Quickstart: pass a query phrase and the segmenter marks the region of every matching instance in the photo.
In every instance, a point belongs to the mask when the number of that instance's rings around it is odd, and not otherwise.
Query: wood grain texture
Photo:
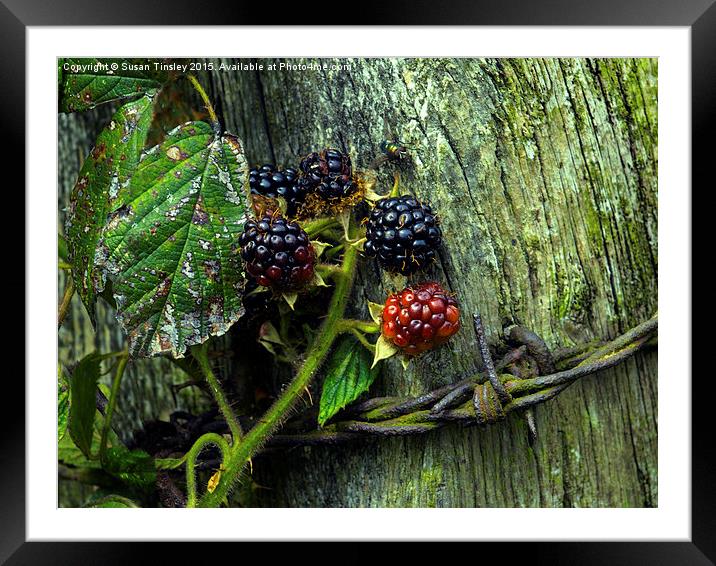
[[[522,59],[518,60],[377,60],[352,60],[351,70],[215,73],[210,78],[227,126],[244,137],[251,161],[293,165],[299,156],[325,144],[348,150],[357,168],[369,165],[384,138],[397,138],[413,146],[413,165],[402,168],[403,185],[438,208],[446,240],[440,261],[427,276],[445,283],[457,293],[465,313],[481,312],[493,341],[499,338],[504,323],[515,321],[539,332],[551,347],[616,334],[650,317],[657,307],[657,61],[649,60]],[[362,447],[308,448],[258,460],[254,468],[255,482],[272,489],[259,491],[254,504],[276,506],[645,506],[657,505],[657,409],[656,354],[649,354],[578,384],[536,412],[540,440],[533,451],[527,444],[526,425],[519,416],[511,416],[505,424],[486,430],[449,428],[422,437],[381,440]],[[419,394],[476,369],[479,360],[470,328],[463,329],[449,347],[420,360],[404,372],[397,361],[389,362],[374,391],[390,395]],[[377,301],[400,285],[366,262],[360,271],[354,305]],[[387,190],[393,174],[387,167],[377,188]],[[362,306],[353,314],[368,316]]]
[[[374,59],[350,61],[352,70],[216,72],[203,76],[227,129],[244,139],[250,163],[276,162],[284,166],[295,165],[300,155],[327,145],[348,150],[357,168],[366,167],[378,153],[381,140],[395,137],[411,145],[412,162],[400,168],[403,185],[438,209],[445,237],[440,261],[427,273],[407,280],[437,279],[456,293],[464,313],[481,312],[490,342],[501,340],[503,326],[516,321],[541,334],[551,348],[597,338],[610,338],[653,315],[657,306],[657,60],[517,59],[509,60]],[[657,355],[650,352],[583,381],[535,411],[539,438],[533,450],[527,443],[527,426],[518,414],[486,430],[450,427],[424,436],[381,440],[354,446],[301,448],[254,460],[254,482],[269,489],[240,490],[239,504],[260,506],[411,507],[513,506],[574,507],[637,507],[657,505]],[[445,347],[416,361],[405,372],[395,359],[386,364],[371,393],[378,395],[415,395],[474,373],[480,362],[471,329],[467,326]],[[147,361],[124,386],[135,388],[123,408],[134,423],[166,412],[172,404],[166,385],[174,377],[166,361]],[[60,172],[60,203],[76,176],[78,146],[87,149],[102,123],[101,116],[60,116]],[[354,290],[352,315],[367,317],[366,300],[382,302],[386,294],[402,286],[404,280],[389,277],[364,260]],[[61,356],[74,359],[95,345],[78,301],[61,336]],[[120,334],[109,313],[101,313],[97,340],[119,348]],[[380,170],[378,190],[386,191],[392,182],[393,165]]]

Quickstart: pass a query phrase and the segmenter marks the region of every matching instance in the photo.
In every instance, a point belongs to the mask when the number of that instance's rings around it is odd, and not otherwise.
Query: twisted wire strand
[[[399,436],[425,433],[453,423],[468,425],[485,425],[497,423],[513,411],[523,411],[552,399],[578,380],[622,363],[647,346],[655,345],[658,331],[658,316],[654,315],[651,319],[633,328],[611,341],[557,350],[550,356],[538,335],[517,327],[511,327],[507,339],[527,342],[527,346],[523,345],[509,352],[494,368],[497,372],[528,354],[532,354],[540,367],[561,368],[553,373],[522,379],[510,374],[498,374],[499,382],[510,395],[512,400],[503,403],[487,373],[483,372],[419,396],[407,399],[390,397],[374,398],[358,404],[346,413],[351,419],[332,423],[321,429],[304,432],[277,434],[269,440],[266,450],[296,446],[329,445],[374,437]]]

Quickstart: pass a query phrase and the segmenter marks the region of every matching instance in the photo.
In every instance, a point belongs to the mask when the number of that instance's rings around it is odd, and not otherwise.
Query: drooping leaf
[[[83,506],[86,508],[138,508],[139,506],[131,500],[123,496],[111,494],[100,498],[94,499]]]
[[[100,366],[101,356],[94,352],[81,359],[70,376],[70,396],[69,429],[70,435],[75,444],[88,459],[90,457],[96,408],[96,389],[98,380],[100,376]]]
[[[119,445],[108,449],[106,453],[106,459],[104,469],[109,473],[122,481],[132,487],[143,489],[153,486],[156,480],[156,471],[154,461],[150,455],[144,451],[140,450],[129,450],[123,446]]]
[[[65,434],[63,438],[58,442],[58,461],[63,464],[74,467],[83,468],[99,469],[102,467],[99,459],[88,459],[78,447],[73,440],[70,434]],[[104,417],[99,411],[95,411],[90,451],[91,454],[98,454],[101,441],[101,433],[104,421]],[[108,442],[109,446],[122,446],[121,441],[113,430],[110,428],[108,436]],[[98,386],[99,390],[106,389],[101,383]]]
[[[70,398],[69,383],[61,367],[58,367],[58,442],[64,437],[68,426],[70,403]]]
[[[371,360],[370,355],[365,348],[352,337],[344,337],[334,351],[329,361],[321,395],[318,422],[322,426],[340,410],[356,399],[368,389],[378,375],[378,370],[371,367]]]
[[[138,100],[125,104],[115,113],[109,124],[99,135],[94,148],[84,162],[76,184],[71,193],[65,228],[69,259],[76,289],[94,325],[95,319],[95,305],[97,294],[104,288],[104,283],[95,268],[95,253],[100,233],[106,222],[107,216],[117,203],[121,203],[129,181],[139,163],[152,119],[152,107],[153,99],[149,96],[144,96]]]
[[[64,112],[84,111],[106,102],[132,99],[147,93],[156,92],[169,79],[169,74],[154,65],[164,63],[159,60],[140,59],[82,58],[66,58],[58,65],[59,99],[59,111]]]
[[[247,167],[241,143],[236,137],[227,134],[219,135],[205,122],[189,122],[170,132],[164,142],[148,151],[131,180],[125,204],[111,213],[97,252],[97,260],[112,281],[118,318],[128,334],[130,351],[134,357],[164,354],[182,357],[188,346],[204,342],[209,336],[222,335],[243,313],[241,295],[244,279],[237,241],[246,220],[246,195]]]

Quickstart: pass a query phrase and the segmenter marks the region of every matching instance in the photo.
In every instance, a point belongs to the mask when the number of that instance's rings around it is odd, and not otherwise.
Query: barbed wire
[[[623,363],[641,350],[657,344],[658,320],[657,315],[608,342],[596,341],[550,351],[540,336],[524,327],[514,326],[505,329],[505,337],[510,347],[493,368],[479,317],[475,322],[479,351],[488,360],[482,371],[415,397],[377,397],[353,404],[341,411],[335,421],[321,428],[316,428],[318,406],[310,406],[287,421],[280,432],[268,439],[261,453],[270,454],[301,446],[339,445],[388,437],[423,434],[449,425],[488,426],[504,420],[509,413],[518,412],[527,419],[530,444],[536,440],[536,429],[532,409],[554,398],[576,381]],[[210,432],[221,434],[228,433],[228,427],[215,408],[196,416],[184,411],[174,411],[168,424],[160,421],[162,457],[185,451],[200,435]],[[207,450],[196,469],[214,469],[222,462],[218,455]],[[243,416],[238,418],[242,427],[248,430],[255,424],[255,417]],[[141,443],[137,446],[156,452]]]
[[[380,397],[361,402],[343,412],[344,419],[330,424],[320,429],[293,432],[285,431],[272,437],[267,444],[267,449],[317,445],[336,444],[374,437],[401,436],[427,433],[450,424],[475,425],[487,426],[503,420],[509,413],[519,411],[524,412],[553,398],[578,380],[622,363],[647,346],[656,346],[659,318],[655,314],[651,319],[631,329],[610,342],[602,343],[591,343],[576,347],[558,349],[552,354],[538,335],[522,327],[513,326],[505,330],[506,339],[517,344],[490,370],[491,362],[478,315],[475,324],[478,340],[485,364],[485,371],[452,384],[444,386],[420,396],[408,398]]]

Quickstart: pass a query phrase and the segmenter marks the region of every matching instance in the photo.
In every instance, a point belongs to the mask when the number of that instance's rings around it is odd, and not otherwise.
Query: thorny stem
[[[68,312],[74,292],[75,291],[73,278],[70,276],[68,279],[63,298],[59,307],[58,314],[58,329],[61,327]]]
[[[119,393],[122,378],[129,359],[128,350],[125,348],[118,360],[114,379],[112,385],[104,419],[101,435],[101,439],[99,451],[100,462],[105,465],[108,436],[111,425],[111,421],[116,405],[117,400]]]
[[[230,450],[228,444],[222,436],[216,433],[209,432],[199,437],[187,454],[186,467],[187,507],[196,507],[197,500],[196,479],[195,467],[197,458],[204,448],[209,445],[216,445],[220,450],[222,454],[222,459],[225,463]]]
[[[225,396],[218,380],[212,370],[209,361],[207,353],[208,347],[208,341],[202,344],[192,347],[192,354],[197,361],[202,372],[208,384],[214,398],[228,425],[232,435],[234,445],[240,442],[243,432],[239,423],[228,401]]]
[[[327,310],[327,315],[322,324],[318,333],[306,354],[305,360],[294,378],[282,394],[258,422],[246,435],[242,441],[232,446],[221,481],[213,493],[208,493],[197,503],[201,507],[217,507],[226,496],[232,484],[252,457],[285,420],[297,401],[306,390],[314,376],[329,352],[336,338],[340,333],[340,327],[347,305],[354,278],[358,254],[358,250],[352,246],[346,246],[341,266],[344,276],[337,279],[334,292]],[[349,237],[355,237],[355,228],[352,221],[349,230]]]
[[[219,121],[217,116],[207,94],[197,79],[193,74],[187,74],[187,77],[203,101],[207,110],[210,119],[215,130],[219,130]]]

